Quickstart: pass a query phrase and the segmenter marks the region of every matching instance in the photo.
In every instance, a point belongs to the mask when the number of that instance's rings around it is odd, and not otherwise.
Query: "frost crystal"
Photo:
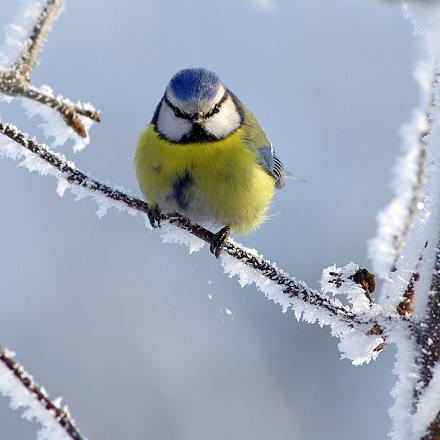
[[[21,103],[30,118],[38,115],[44,120],[38,125],[42,130],[44,135],[51,143],[53,147],[61,146],[70,141],[74,152],[80,152],[89,144],[90,140],[88,136],[84,138],[79,137],[71,127],[66,124],[58,112],[47,106],[35,101],[24,98],[21,98]],[[79,116],[83,125],[88,133],[93,124],[93,120],[83,116]],[[48,95],[53,97],[53,93],[50,87],[44,85],[40,90]],[[96,111],[90,104],[82,105],[80,102],[77,105],[91,111]],[[61,101],[67,102],[73,106],[73,103],[59,95],[57,99]]]
[[[4,396],[10,398],[10,407],[13,409],[23,409],[22,417],[29,421],[35,421],[41,424],[42,426],[37,435],[38,440],[69,440],[70,437],[53,416],[27,388],[25,388],[18,378],[0,361],[0,393]],[[8,357],[12,357],[11,353],[6,353]]]
[[[22,2],[19,14],[12,25],[8,26],[5,32],[5,42],[0,49],[0,70],[8,70],[15,67],[25,53],[32,42],[30,38],[34,29],[47,2],[43,1],[28,0]],[[43,120],[40,126],[46,138],[51,139],[52,145],[55,146],[64,145],[68,140],[72,142],[74,152],[80,152],[89,142],[89,137],[82,138],[77,135],[72,128],[68,126],[58,112],[49,106],[23,97],[19,100],[31,118],[35,115],[39,115]],[[52,90],[47,86],[43,86],[37,90],[29,86],[32,91],[50,98],[54,98]],[[87,133],[91,127],[93,123],[92,119],[78,115]],[[89,104],[83,104],[79,103],[75,106],[94,113],[95,109]],[[7,95],[0,94],[0,100],[6,102],[10,102],[15,98]],[[59,95],[56,99],[69,105],[74,105],[68,100]]]
[[[320,280],[322,292],[330,293],[334,295],[338,295],[342,294],[346,295],[349,301],[352,305],[352,310],[356,313],[361,313],[369,311],[370,307],[370,302],[366,295],[365,291],[362,286],[361,286],[352,279],[360,269],[358,265],[354,263],[350,263],[342,268],[337,268],[335,265],[323,270],[321,281]]]
[[[411,429],[414,435],[418,438],[420,438],[426,434],[427,428],[434,419],[440,410],[440,364],[437,364],[433,371],[433,376],[428,387],[423,392],[418,401],[416,411],[412,419],[412,424]]]
[[[164,223],[161,228],[161,239],[163,243],[181,244],[186,245],[189,249],[190,254],[197,252],[204,246],[204,242],[198,238],[186,231],[168,223]],[[151,227],[148,220],[146,220],[148,227]]]
[[[230,277],[237,276],[239,282],[242,287],[249,284],[255,284],[265,295],[269,299],[280,305],[284,312],[291,308],[294,312],[296,317],[310,323],[317,322],[320,326],[329,325],[333,336],[337,336],[344,342],[341,346],[343,356],[349,358],[356,364],[367,362],[377,356],[375,349],[379,341],[383,342],[382,337],[364,336],[363,331],[353,330],[352,326],[342,320],[337,313],[330,312],[318,304],[310,303],[299,294],[295,295],[285,294],[286,285],[280,284],[266,276],[260,271],[231,256],[226,252],[222,253],[221,260],[224,270]],[[68,189],[79,200],[87,196],[94,198],[98,205],[98,216],[104,215],[110,207],[133,214],[137,212],[125,204],[108,198],[98,191],[94,191],[82,185],[78,186],[68,181],[65,175],[26,149],[11,141],[6,136],[0,136],[0,154],[7,156],[15,160],[21,159],[21,165],[32,171],[54,176],[57,180],[57,192],[62,197]],[[365,315],[365,322],[376,317],[378,311],[368,306],[362,289],[349,279],[350,274],[355,273],[358,267],[354,265],[350,265],[343,269],[332,268],[339,271],[345,285],[347,295],[353,306],[353,310],[343,305],[340,301],[329,296],[325,293],[319,294],[310,290],[305,284],[289,277],[299,291],[303,290],[338,309],[342,314],[353,313],[354,309],[360,311],[369,310]],[[169,243],[178,243],[187,245],[191,252],[199,251],[204,243],[193,235],[171,224],[164,222],[161,232],[162,241]],[[255,250],[241,247],[242,251],[264,261]],[[356,335],[360,336],[361,340],[354,349]],[[288,276],[273,265],[280,276]],[[71,162],[67,162],[70,169],[75,170],[75,165]],[[90,179],[89,183],[92,187],[97,184]],[[114,191],[115,187],[108,187],[106,191]],[[55,156],[65,161],[63,156],[59,154]],[[145,222],[149,226],[146,216],[144,216]],[[332,295],[336,294],[337,290],[331,291]],[[324,290],[329,291],[329,286]]]
[[[21,55],[26,49],[29,43],[29,38],[34,26],[38,19],[45,5],[45,2],[32,0],[18,2],[21,3],[16,17],[12,24],[5,29],[5,41],[3,45],[0,49],[0,69],[6,70],[14,65],[20,59]]]
[[[383,288],[382,301],[391,312],[400,303],[412,280],[416,292],[412,325],[425,325],[421,322],[425,317],[440,232],[440,173],[440,125],[433,123],[430,135],[426,136],[424,142],[418,142],[420,151],[426,155],[422,169],[423,175],[421,181],[420,198],[414,205],[412,227],[401,244],[400,257]],[[424,354],[423,349],[416,341],[409,328],[402,324],[393,329],[390,335],[390,342],[394,342],[398,349],[394,373],[398,375],[398,381],[392,392],[396,402],[389,412],[393,420],[393,429],[390,437],[395,440],[406,440],[422,437],[440,410],[440,391],[439,366],[432,369],[433,378],[424,390],[419,387],[424,384],[420,376],[418,362]],[[413,23],[417,34],[421,36],[425,47],[425,61],[419,64],[417,76],[422,92],[422,100],[425,104],[425,109],[431,109],[430,121],[438,121],[440,117],[438,105],[440,101],[440,90],[438,82],[434,83],[434,79],[440,59],[440,7],[438,2],[413,2],[405,7],[406,14]],[[410,158],[411,149],[407,155],[408,165],[402,176],[401,188],[403,193],[411,186],[411,182],[418,178]],[[412,134],[412,142],[416,142],[417,129],[421,135],[426,126],[414,117],[413,129],[409,130]],[[431,106],[432,98],[428,92],[433,86],[435,106]],[[398,223],[395,223],[395,231],[400,232]],[[389,223],[389,230],[393,231],[393,222]],[[421,120],[423,107],[418,114]],[[415,392],[420,390],[420,396],[416,397]],[[407,138],[411,141],[411,136],[407,134]]]

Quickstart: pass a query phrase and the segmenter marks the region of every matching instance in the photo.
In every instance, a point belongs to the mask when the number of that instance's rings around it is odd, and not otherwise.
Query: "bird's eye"
[[[220,112],[222,106],[227,99],[228,98],[228,94],[226,91],[225,93],[220,101],[214,106],[210,112],[205,115],[206,118],[209,118],[216,114]]]
[[[185,118],[185,116],[181,110],[176,107],[173,106],[173,110],[176,117],[181,118]]]
[[[208,118],[209,118],[218,113],[219,113],[222,103],[217,103],[212,109],[209,113],[207,113],[205,117]]]
[[[217,103],[213,109],[212,110],[212,114],[215,114],[219,112],[220,110],[221,104]]]
[[[169,101],[168,97],[165,94],[164,99],[164,101],[169,108],[174,112],[174,114],[177,118],[188,119],[189,119],[188,115],[187,115]]]

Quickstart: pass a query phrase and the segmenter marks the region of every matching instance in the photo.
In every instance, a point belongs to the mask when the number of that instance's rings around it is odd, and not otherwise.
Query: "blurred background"
[[[145,230],[142,219],[111,211],[101,220],[95,215],[96,205],[91,201],[74,202],[70,194],[61,199],[56,194],[54,180],[31,174],[8,160],[0,160],[0,343],[16,351],[18,359],[54,397],[63,395],[84,434],[91,439],[234,440],[293,439],[385,439],[391,425],[387,410],[391,405],[393,349],[389,348],[371,365],[356,368],[341,357],[327,329],[296,322],[292,312],[284,313],[253,287],[241,289],[235,280],[227,278],[206,248],[190,256],[186,247],[161,244],[159,234]],[[126,3],[115,0],[66,0],[65,10],[53,29],[32,82],[48,84],[57,92],[74,100],[89,101],[102,111],[103,123],[92,128],[90,146],[75,157],[68,145],[62,149],[81,169],[139,193],[132,160],[139,132],[148,123],[170,77],[182,67],[204,66],[219,73],[223,80],[255,113],[289,170],[308,181],[304,184],[292,182],[278,194],[271,210],[272,218],[257,232],[237,240],[258,250],[290,273],[317,288],[322,269],[334,263],[341,265],[353,261],[367,268],[366,241],[375,234],[375,215],[390,199],[391,170],[400,147],[399,126],[409,118],[418,98],[412,72],[418,49],[410,23],[402,17],[399,4],[370,0],[211,0],[132,0]],[[20,420],[20,413],[9,409],[7,399],[0,398],[1,438],[17,440],[35,438],[35,426]],[[0,103],[1,117],[43,140],[38,117],[29,122],[19,104]],[[1,0],[1,28],[10,23],[16,14],[16,2]]]

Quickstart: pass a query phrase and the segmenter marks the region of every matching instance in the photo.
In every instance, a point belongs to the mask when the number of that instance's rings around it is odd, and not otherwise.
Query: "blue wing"
[[[283,163],[281,161],[276,154],[272,145],[271,144],[268,146],[258,147],[259,158],[259,162],[261,166],[265,169],[265,171],[275,179],[277,189],[285,186],[285,177],[286,175]]]

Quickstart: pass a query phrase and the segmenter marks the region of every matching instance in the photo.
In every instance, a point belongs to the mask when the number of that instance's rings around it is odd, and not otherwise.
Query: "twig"
[[[28,82],[30,79],[30,75],[33,69],[38,64],[38,58],[45,43],[47,36],[63,5],[63,0],[47,0],[47,1],[41,12],[40,16],[33,29],[29,37],[26,49],[21,55],[20,59],[15,64],[15,69],[19,75],[24,77]]]
[[[329,316],[337,318],[351,328],[355,328],[366,333],[373,327],[379,328],[383,327],[377,322],[368,320],[353,313],[350,308],[321,295],[316,291],[288,276],[269,262],[254,254],[237,244],[227,241],[224,248],[227,253],[237,260],[253,268],[266,278],[270,280],[282,288],[283,294],[290,298],[296,298],[308,304],[316,307],[326,312]],[[149,206],[146,202],[117,190],[90,177],[60,155],[53,152],[46,146],[39,144],[11,126],[0,121],[0,133],[40,158],[63,175],[67,182],[100,194],[114,201],[120,202],[131,209],[147,215],[149,211]],[[213,237],[213,233],[202,227],[193,223],[178,213],[167,213],[161,215],[161,219],[189,232],[205,242],[210,243]]]
[[[20,96],[48,106],[60,114],[68,126],[72,128],[78,136],[83,138],[87,137],[87,131],[82,122],[80,116],[85,117],[97,122],[101,122],[101,116],[99,112],[80,105],[76,105],[67,100],[49,95],[42,90],[30,84],[30,79],[32,71],[38,62],[38,58],[40,54],[49,32],[63,5],[63,0],[47,0],[31,33],[25,48],[20,57],[9,70],[0,71],[0,92],[9,96],[14,97]]]
[[[401,254],[402,249],[413,226],[417,213],[419,212],[418,205],[423,199],[423,191],[426,163],[426,144],[425,137],[429,134],[433,127],[433,123],[429,118],[429,113],[426,113],[427,128],[421,133],[418,142],[415,177],[415,181],[411,188],[411,198],[406,208],[407,210],[405,221],[399,235],[393,236],[394,256],[391,267],[391,271],[395,270],[395,266]]]
[[[63,410],[50,399],[45,391],[36,383],[31,375],[25,371],[22,365],[15,361],[13,357],[9,356],[8,351],[4,348],[0,346],[0,361],[15,377],[21,384],[43,407],[48,412],[67,434],[71,439],[78,440],[85,440],[83,438],[75,426],[75,424],[67,410]]]
[[[370,257],[373,261],[373,266],[378,276],[387,282],[394,277],[393,273],[397,270],[398,263],[416,220],[417,216],[421,211],[421,203],[424,197],[424,188],[426,177],[427,160],[426,143],[426,137],[432,130],[434,122],[430,117],[433,111],[434,99],[432,90],[436,80],[435,72],[431,82],[431,92],[427,94],[425,90],[425,84],[421,85],[423,101],[422,103],[423,109],[415,113],[410,123],[404,127],[403,146],[405,151],[398,161],[394,173],[394,194],[391,201],[378,217],[378,230],[376,236],[369,244],[369,251]]]
[[[419,380],[414,391],[414,400],[416,404],[422,393],[430,383],[433,377],[433,369],[440,361],[440,250],[437,250],[436,259],[431,280],[430,293],[428,300],[426,316],[420,324],[414,327],[416,342],[419,348],[416,362],[419,367]],[[440,411],[428,429],[429,434],[422,439],[428,440],[440,438]]]
[[[431,98],[428,103],[424,116],[425,129],[421,131],[418,137],[416,146],[417,152],[416,160],[415,179],[411,187],[411,197],[407,207],[407,213],[403,227],[399,235],[394,236],[394,241],[395,251],[394,258],[391,270],[395,270],[395,266],[414,223],[417,213],[419,212],[418,205],[423,199],[423,189],[425,182],[425,177],[427,161],[426,146],[427,146],[426,137],[434,129],[435,122],[431,117],[435,105],[434,88],[439,78],[439,73],[434,70],[431,83]]]
[[[420,440],[439,440],[440,436],[440,413],[438,413],[436,417],[429,426],[427,432],[428,430],[427,434]]]

